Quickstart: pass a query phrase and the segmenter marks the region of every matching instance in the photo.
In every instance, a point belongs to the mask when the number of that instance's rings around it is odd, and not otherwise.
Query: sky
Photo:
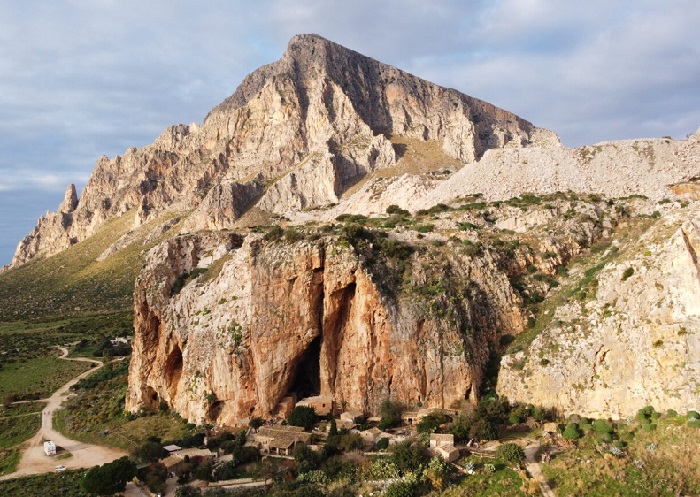
[[[288,0],[211,0],[204,2],[192,0],[0,0],[0,266],[9,262],[19,240],[32,230],[40,214],[58,207],[69,182],[83,189],[98,157],[122,155],[128,148],[146,146],[171,124],[201,122],[209,110],[232,93],[247,73],[280,58],[293,34],[314,33],[429,80],[493,103],[559,135],[566,146],[575,147],[604,140],[669,136],[681,140],[700,127],[700,3],[696,0],[382,0]]]

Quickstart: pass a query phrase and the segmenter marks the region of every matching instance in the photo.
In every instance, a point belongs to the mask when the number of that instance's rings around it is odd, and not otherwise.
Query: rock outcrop
[[[697,254],[700,249],[700,211],[686,209],[669,214],[640,238],[608,249],[620,252],[596,274],[597,288],[592,296],[584,297],[573,296],[555,310],[552,321],[527,349],[503,358],[498,381],[498,392],[513,401],[527,402],[556,408],[561,414],[622,419],[634,416],[639,409],[651,405],[658,409],[675,409],[681,412],[700,409],[700,271]]]
[[[137,283],[135,302],[137,332],[130,371],[127,409],[153,408],[162,400],[192,422],[234,423],[238,418],[271,414],[285,395],[320,394],[367,412],[376,412],[380,402],[388,398],[440,408],[477,398],[484,367],[502,329],[522,329],[522,319],[506,276],[490,262],[457,257],[453,267],[463,278],[483,276],[471,284],[476,299],[455,303],[449,314],[442,315],[409,295],[392,295],[378,266],[370,268],[346,240],[332,237],[316,242],[264,241],[261,236],[248,236],[240,247],[230,235],[183,236],[163,243],[147,254],[147,266]],[[208,266],[204,273],[181,286],[185,274],[196,274]],[[416,267],[413,279],[426,278],[426,271]]]
[[[280,401],[288,395],[321,395],[368,413],[375,413],[382,400],[395,399],[410,405],[447,408],[478,400],[488,362],[499,354],[506,335],[511,339],[522,331],[529,316],[528,302],[538,302],[552,285],[558,268],[610,230],[619,213],[602,211],[608,204],[600,200],[592,203],[564,198],[534,203],[527,213],[517,206],[481,207],[494,218],[484,222],[482,210],[449,210],[434,218],[435,232],[419,237],[401,229],[366,229],[353,224],[292,228],[242,236],[231,232],[184,235],[167,240],[149,251],[134,296],[136,338],[129,376],[128,410],[155,408],[162,401],[193,422],[231,423],[240,418],[273,415]],[[558,218],[558,212],[570,210],[577,205],[579,216]],[[472,233],[460,230],[457,226],[472,226]]]

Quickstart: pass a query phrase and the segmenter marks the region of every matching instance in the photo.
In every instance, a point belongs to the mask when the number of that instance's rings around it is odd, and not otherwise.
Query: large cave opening
[[[319,395],[321,386],[320,377],[320,361],[321,337],[317,336],[312,341],[299,361],[288,393],[294,393],[298,399]]]
[[[182,372],[183,364],[183,359],[181,349],[176,345],[167,358],[165,365],[165,372],[166,387],[172,400],[175,397]]]

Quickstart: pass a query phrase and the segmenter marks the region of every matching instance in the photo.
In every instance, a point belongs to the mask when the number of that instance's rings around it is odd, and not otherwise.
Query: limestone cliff
[[[672,212],[652,226],[643,236],[611,245],[602,263],[590,268],[579,277],[589,279],[589,296],[574,292],[556,309],[550,323],[528,348],[503,358],[498,381],[498,392],[514,401],[529,402],[559,409],[560,413],[621,419],[632,416],[641,408],[650,405],[662,410],[672,408],[681,412],[700,409],[700,275],[697,254],[700,249],[699,213],[697,209]]]
[[[157,247],[147,257],[147,267],[138,282],[136,292],[136,338],[129,380],[128,409],[150,408],[163,401],[190,420],[228,423],[253,415],[270,415],[285,395],[325,394],[365,412],[375,412],[380,401],[389,398],[443,408],[465,399],[476,398],[488,352],[498,337],[499,329],[522,328],[520,313],[513,310],[515,298],[504,274],[485,282],[481,292],[487,293],[499,310],[485,317],[477,302],[458,303],[453,317],[435,317],[421,307],[383,293],[370,269],[346,242],[332,237],[325,242],[266,242],[259,236],[249,236],[239,248],[227,235],[178,237]],[[176,279],[211,263],[206,272],[175,292]],[[458,270],[476,273],[491,273],[495,268],[473,263]]]
[[[221,232],[174,237],[150,250],[135,289],[136,335],[130,373],[127,409],[155,408],[162,401],[191,421],[227,423],[253,415],[269,416],[286,395],[325,395],[367,413],[375,413],[380,402],[390,397],[413,406],[448,407],[478,400],[487,363],[500,351],[504,336],[519,335],[530,312],[527,306],[554,285],[557,268],[610,230],[616,215],[597,212],[608,204],[553,198],[550,204],[534,206],[525,215],[519,206],[495,206],[487,223],[469,207],[435,214],[436,231],[423,238],[403,229],[367,228],[352,224],[287,229],[284,235],[272,229],[265,235]],[[558,219],[557,212],[579,205],[580,217]],[[473,225],[482,241],[471,242],[475,234],[459,230],[459,225]]]

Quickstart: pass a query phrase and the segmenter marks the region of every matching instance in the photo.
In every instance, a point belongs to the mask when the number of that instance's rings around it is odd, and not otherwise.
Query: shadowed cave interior
[[[287,394],[296,394],[296,399],[302,399],[307,397],[320,395],[320,359],[321,337],[317,336],[312,341],[302,356],[296,368],[295,374]]]

